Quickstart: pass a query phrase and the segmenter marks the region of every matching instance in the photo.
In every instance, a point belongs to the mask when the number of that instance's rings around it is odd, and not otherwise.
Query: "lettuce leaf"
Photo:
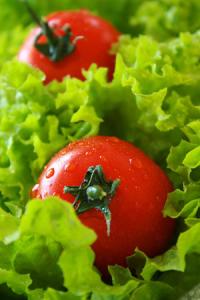
[[[148,1],[143,1],[134,15],[131,20],[131,24],[135,27],[140,27],[141,33],[153,36],[155,38],[162,41],[176,36],[181,32],[194,32],[200,28],[200,22],[199,18],[200,8],[200,2],[197,0],[192,0],[188,1],[180,0],[175,1],[173,0],[161,0],[159,1],[152,0]]]
[[[43,16],[51,12],[60,10],[77,9],[83,8],[88,9],[101,16],[109,20],[123,32],[130,30],[129,17],[133,14],[135,10],[144,0],[137,0],[133,1],[129,0],[120,0],[116,2],[112,1],[107,1],[103,2],[100,0],[96,0],[92,1],[88,0],[79,0],[75,1],[69,0],[45,1],[33,0],[29,0],[29,2],[38,13]],[[23,4],[23,0],[12,0],[8,1],[4,0],[0,0],[0,6],[5,8],[0,12],[1,30],[6,30],[11,29],[18,24],[25,26],[33,21],[27,11],[25,5]],[[3,22],[7,19],[8,15],[12,15],[12,19],[7,22]],[[128,19],[124,19],[124,14],[128,13],[129,15]]]
[[[56,10],[70,9],[85,8],[89,9],[111,21],[114,24],[123,32],[140,33],[151,35],[159,39],[165,40],[167,38],[176,36],[181,32],[194,32],[199,29],[200,25],[199,17],[200,5],[198,0],[192,0],[188,1],[180,0],[162,0],[158,1],[152,0],[118,0],[117,2],[113,0],[103,2],[99,0],[79,0],[75,1],[69,0],[45,1],[33,0],[29,0],[30,3],[42,16]],[[32,21],[26,10],[22,0],[12,0],[8,1],[4,0],[0,0],[0,6],[5,8],[0,12],[1,30],[13,29],[17,25],[22,24],[25,26]],[[8,15],[12,15],[12,16],[7,23]]]
[[[94,254],[89,246],[93,243],[96,237],[93,231],[81,224],[74,211],[71,205],[57,198],[53,197],[44,201],[38,200],[33,200],[28,203],[26,210],[19,223],[14,227],[6,222],[6,218],[10,218],[17,222],[15,217],[1,210],[0,220],[10,228],[7,231],[6,239],[1,238],[0,251],[6,253],[7,263],[1,264],[5,259],[4,255],[0,257],[0,292],[1,290],[1,284],[6,283],[9,288],[15,293],[21,295],[27,295],[29,299],[52,299],[86,299],[87,296],[93,292],[93,299],[103,299],[103,297],[110,297],[113,299],[121,299],[130,294],[138,285],[139,281],[133,278],[122,286],[111,286],[107,285],[101,281],[100,276],[93,265],[94,259]]]
[[[93,64],[89,70],[84,71],[85,81],[69,78],[64,79],[62,83],[54,82],[47,86],[42,83],[44,76],[41,72],[14,60],[4,63],[7,58],[13,56],[24,33],[22,27],[31,22],[23,15],[19,29],[19,38],[16,34],[16,48],[8,48],[7,57],[1,56],[0,85],[0,207],[0,294],[4,297],[35,300],[44,299],[140,300],[189,299],[193,294],[198,300],[200,236],[199,207],[200,175],[200,108],[199,104],[200,84],[200,33],[181,33],[179,37],[166,42],[160,42],[149,36],[134,38],[123,36],[113,50],[117,52],[116,64],[113,82],[107,82],[106,69],[99,69]],[[51,198],[43,202],[36,200],[28,202],[30,190],[36,182],[41,171],[52,155],[71,141],[84,137],[98,134],[114,135],[134,143],[155,160],[169,175],[176,189],[169,195],[163,214],[177,219],[177,232],[171,248],[159,257],[149,258],[138,250],[128,260],[127,268],[116,266],[108,267],[114,284],[109,286],[103,282],[94,266],[95,258],[91,246],[95,238],[94,232],[83,226],[79,221],[70,205],[56,198]],[[133,23],[135,31],[147,32],[159,39],[177,35],[180,29],[196,30],[199,26],[195,16],[199,5],[194,0],[182,6],[182,1],[163,1],[140,1],[139,10],[134,12],[138,18]],[[123,11],[127,6],[131,15],[132,1],[119,1],[112,15],[97,1],[85,3],[101,13],[101,10],[118,24],[124,15],[117,16],[116,11]],[[149,5],[159,10],[153,23],[143,17]],[[41,3],[41,11],[47,11],[66,4],[61,0],[48,5],[46,1]],[[180,24],[171,32],[171,25],[179,12],[184,12],[180,16]],[[16,2],[5,1],[5,12],[16,8]],[[18,5],[13,18],[13,25],[19,21]],[[195,17],[191,24],[185,16],[184,10]],[[4,48],[9,43],[12,35],[8,36],[6,27]],[[82,0],[74,4],[68,1],[69,5],[82,6]],[[162,18],[162,29],[158,26]],[[172,7],[175,12],[172,19]],[[37,0],[33,3],[38,8]],[[125,27],[129,28],[126,22]]]
[[[89,135],[97,133],[101,119],[95,112],[95,108],[90,106],[86,92],[87,86],[82,82],[75,79],[71,80],[67,80],[63,90],[59,91],[63,84],[54,83],[48,88],[44,87],[42,82],[43,76],[40,72],[16,61],[4,65],[0,77],[0,95],[1,99],[0,122],[0,142],[1,146],[0,171],[0,191],[5,199],[11,199],[20,198],[22,202],[28,198],[30,190],[44,165],[56,151],[65,146],[69,141]],[[79,94],[83,97],[77,101],[73,101],[76,95],[75,90],[80,90]],[[66,89],[69,91],[68,95],[65,99]],[[57,95],[55,92],[55,86],[57,86]],[[63,99],[66,102],[62,103]]]
[[[118,266],[110,267],[114,285],[110,286],[102,282],[97,271],[93,266],[94,254],[89,246],[96,238],[92,230],[81,224],[70,204],[54,197],[43,200],[33,200],[28,203],[25,213],[15,227],[11,226],[4,240],[1,238],[0,250],[1,254],[0,263],[0,290],[2,294],[3,282],[15,294],[26,296],[30,299],[78,299],[86,299],[90,295],[92,299],[114,299],[118,300],[125,299],[167,299],[178,299],[195,289],[199,282],[199,267],[200,261],[199,256],[200,248],[199,237],[200,223],[193,226],[180,235],[176,246],[167,251],[164,255],[151,259],[138,251],[134,256],[129,258],[128,263],[130,270]],[[9,227],[6,217],[16,220],[14,216],[1,210],[0,220],[4,216],[4,222]],[[137,276],[133,277],[132,272]]]

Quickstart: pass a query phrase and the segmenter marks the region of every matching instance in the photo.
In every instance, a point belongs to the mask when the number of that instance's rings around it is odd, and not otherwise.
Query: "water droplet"
[[[46,177],[47,179],[51,178],[54,174],[55,172],[54,168],[49,168],[51,169],[48,169],[46,173]]]
[[[31,192],[31,196],[32,198],[36,198],[39,197],[39,184],[36,184],[33,188]]]
[[[64,166],[64,170],[65,172],[68,171],[69,164],[67,164]]]
[[[141,160],[137,159],[134,159],[133,164],[135,165],[133,166],[139,169],[143,167]]]
[[[87,150],[85,153],[85,156],[88,156],[89,154],[89,152]]]
[[[158,194],[156,197],[156,201],[160,201],[160,196]]]
[[[129,160],[129,164],[132,165],[133,161],[133,159],[131,157]]]
[[[67,170],[68,172],[72,172],[76,169],[77,165],[73,163],[72,163],[68,165]]]
[[[64,149],[60,151],[60,155],[62,156],[66,154],[67,150],[68,149]]]
[[[140,191],[141,190],[140,186],[135,185],[135,187],[134,187],[136,191]]]
[[[109,140],[115,143],[119,143],[119,139],[115,137],[109,137]]]
[[[106,162],[106,160],[105,156],[101,155],[100,154],[99,158],[101,161]]]

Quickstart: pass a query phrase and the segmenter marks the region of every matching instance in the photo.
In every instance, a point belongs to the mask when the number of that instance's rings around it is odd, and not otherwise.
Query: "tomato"
[[[109,203],[109,209],[111,213],[110,234],[108,230],[104,215],[100,209],[92,208],[79,214],[80,220],[87,226],[93,229],[97,234],[97,239],[93,246],[96,256],[96,265],[103,274],[106,274],[108,265],[118,264],[124,266],[126,265],[126,257],[133,254],[135,248],[137,247],[142,250],[151,257],[160,254],[165,251],[169,245],[175,226],[174,220],[163,217],[162,212],[168,194],[172,189],[172,185],[163,171],[149,158],[139,149],[129,143],[114,137],[97,136],[78,141],[70,144],[55,155],[45,168],[40,177],[38,183],[33,190],[33,196],[39,198],[45,199],[48,195],[56,195],[60,197],[64,200],[72,203],[75,197],[64,191],[66,186],[80,186],[89,167],[93,166],[101,166],[108,183],[118,180],[117,186],[114,195]]]
[[[82,71],[83,69],[87,70],[92,63],[96,63],[99,67],[107,67],[109,71],[109,79],[112,79],[115,62],[115,55],[111,55],[110,52],[112,44],[117,42],[119,37],[119,32],[107,21],[99,17],[92,14],[86,10],[82,10],[78,11],[62,11],[53,13],[46,17],[47,23],[53,34],[54,34],[54,38],[65,37],[64,44],[74,48],[67,49],[62,45],[63,48],[66,53],[61,58],[53,61],[47,56],[38,51],[34,45],[36,37],[39,48],[47,42],[47,38],[42,34],[38,37],[41,32],[41,28],[39,27],[35,28],[30,34],[21,49],[18,55],[19,60],[29,64],[42,70],[46,75],[46,83],[47,83],[55,79],[60,81],[67,75],[81,79],[83,79]],[[77,36],[79,40],[74,42]],[[42,49],[46,51],[48,49]],[[68,40],[69,37],[70,43]]]

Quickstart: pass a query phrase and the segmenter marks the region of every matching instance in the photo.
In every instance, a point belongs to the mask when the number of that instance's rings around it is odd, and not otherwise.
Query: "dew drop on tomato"
[[[35,184],[35,185],[32,189],[31,193],[30,193],[32,198],[36,198],[40,197],[39,192],[39,184]]]
[[[141,161],[141,160],[135,158],[133,161],[133,164],[135,168],[140,169],[144,166],[143,165]]]
[[[67,163],[64,167],[64,171],[67,172],[68,170],[69,165]]]
[[[54,174],[55,172],[54,168],[49,168],[51,169],[48,169],[46,173],[46,177],[47,179],[51,178]]]
[[[133,159],[131,158],[129,158],[129,164],[132,165],[133,161]]]

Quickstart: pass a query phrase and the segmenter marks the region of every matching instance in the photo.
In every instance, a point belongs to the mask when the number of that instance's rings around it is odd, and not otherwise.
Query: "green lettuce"
[[[142,34],[146,34],[163,41],[178,36],[180,32],[194,32],[200,28],[200,22],[199,18],[200,10],[200,5],[199,0],[192,0],[188,1],[182,0],[161,0],[157,1],[153,0],[111,0],[107,1],[97,0],[59,0],[55,1],[39,0],[0,0],[0,7],[3,7],[0,12],[0,19],[1,31],[0,40],[1,44],[0,55],[0,66],[7,60],[11,58],[17,54],[31,27],[36,26],[28,13],[23,2],[28,1],[39,15],[43,16],[58,10],[71,9],[89,9],[94,13],[103,17],[113,24],[123,33],[131,33],[133,37]]]
[[[44,1],[34,0],[25,0],[29,2],[34,9],[41,15],[45,15],[51,12],[61,10],[74,9],[78,9],[82,8],[91,10],[96,14],[101,16],[109,20],[123,32],[131,30],[131,27],[129,23],[129,18],[135,11],[140,4],[144,2],[144,0],[118,0],[117,2],[111,1],[106,1],[96,0],[92,1],[88,0],[78,0],[76,1],[70,0]],[[13,0],[8,1],[4,0],[0,0],[0,6],[5,8],[0,12],[1,31],[2,30],[14,29],[15,26],[19,24],[26,26],[33,22],[30,16],[27,12],[26,8],[24,4],[24,0]],[[12,15],[8,22],[4,22],[5,20],[7,21],[8,15]],[[129,15],[128,19],[124,19],[124,14]]]
[[[153,0],[148,1],[143,1],[131,19],[131,23],[134,28],[139,28],[141,33],[153,36],[155,38],[162,41],[177,36],[181,32],[194,32],[200,28],[200,22],[199,18],[200,10],[200,2],[197,0],[192,0],[188,1],[182,0],[158,0],[160,1]]]
[[[133,278],[123,285],[109,286],[102,282],[97,271],[93,266],[94,258],[94,254],[89,246],[95,241],[96,237],[93,231],[81,224],[70,204],[54,197],[44,201],[36,200],[30,201],[23,216],[20,220],[0,209],[1,217],[4,217],[4,224],[7,224],[7,234],[1,238],[0,247],[1,256],[0,261],[0,293],[2,288],[4,289],[3,283],[6,283],[8,288],[15,294],[26,296],[30,299],[86,299],[92,293],[92,299],[101,299],[109,297],[113,299],[123,299],[128,295],[139,285],[139,281]],[[12,218],[12,222],[6,222],[7,218]],[[15,226],[11,225],[15,223]]]
[[[4,24],[0,40],[5,39],[0,54],[0,226],[0,294],[3,299],[55,300],[59,299],[82,300],[170,300],[199,299],[200,233],[199,211],[200,201],[200,109],[199,101],[200,89],[200,33],[181,33],[178,38],[170,39],[182,31],[194,31],[199,28],[198,17],[199,1],[191,1],[183,6],[183,1],[118,1],[115,7],[110,0],[113,13],[109,13],[108,4],[101,1],[84,1],[85,5],[107,17],[121,28],[131,29],[127,20],[122,25],[123,11],[127,11],[132,17],[133,32],[147,33],[152,36],[141,35],[135,39],[125,34],[113,49],[117,56],[113,82],[107,82],[107,70],[93,65],[84,73],[85,81],[67,77],[60,83],[55,81],[47,86],[43,86],[44,74],[14,59],[5,63],[7,59],[15,55],[26,32],[23,27],[31,23],[21,5],[15,1],[0,0],[0,4],[5,8],[0,14],[4,20],[9,12],[13,12],[13,18],[9,26],[21,25],[12,29]],[[174,186],[174,191],[169,194],[163,214],[177,220],[177,228],[171,248],[162,255],[154,258],[149,258],[138,249],[127,260],[127,268],[116,266],[108,266],[112,281],[112,285],[105,284],[94,264],[95,257],[91,247],[96,237],[94,232],[81,224],[70,205],[54,197],[43,201],[35,200],[29,201],[29,194],[44,166],[57,151],[72,141],[96,134],[114,135],[134,143],[157,162],[169,176]],[[81,7],[83,3],[81,0],[74,4],[70,1],[64,1],[50,2],[42,1],[40,11],[45,13],[55,9],[62,9],[65,5]],[[150,8],[158,13],[151,19]],[[8,46],[13,37],[15,42],[12,47]],[[37,9],[39,1],[31,1]],[[172,27],[178,17],[177,26]],[[131,11],[134,3],[135,11]]]
[[[87,87],[84,83],[77,80],[67,80],[63,84],[54,83],[48,88],[44,87],[42,80],[45,77],[40,72],[18,62],[14,61],[7,64],[2,68],[0,88],[1,105],[0,116],[0,143],[1,147],[0,170],[0,191],[4,199],[16,199],[20,198],[22,202],[28,197],[30,190],[44,165],[54,153],[64,146],[70,141],[85,136],[98,133],[99,124],[103,121],[97,115],[94,107],[89,104],[87,98]],[[67,88],[68,94],[65,98]]]
[[[181,32],[194,32],[199,29],[200,25],[199,17],[200,5],[198,0],[192,0],[188,1],[180,0],[162,0],[158,1],[152,0],[118,0],[117,2],[113,0],[109,1],[93,0],[79,0],[75,1],[69,0],[45,1],[33,0],[29,0],[29,3],[36,9],[39,14],[44,15],[56,10],[71,9],[87,8],[109,20],[123,32],[130,32],[133,34],[142,33],[150,35],[162,40],[176,36]],[[24,26],[31,23],[32,21],[26,10],[23,0],[0,0],[0,5],[5,8],[0,13],[1,30],[14,29],[15,26],[21,24]],[[8,23],[7,21],[8,15],[12,15]]]

